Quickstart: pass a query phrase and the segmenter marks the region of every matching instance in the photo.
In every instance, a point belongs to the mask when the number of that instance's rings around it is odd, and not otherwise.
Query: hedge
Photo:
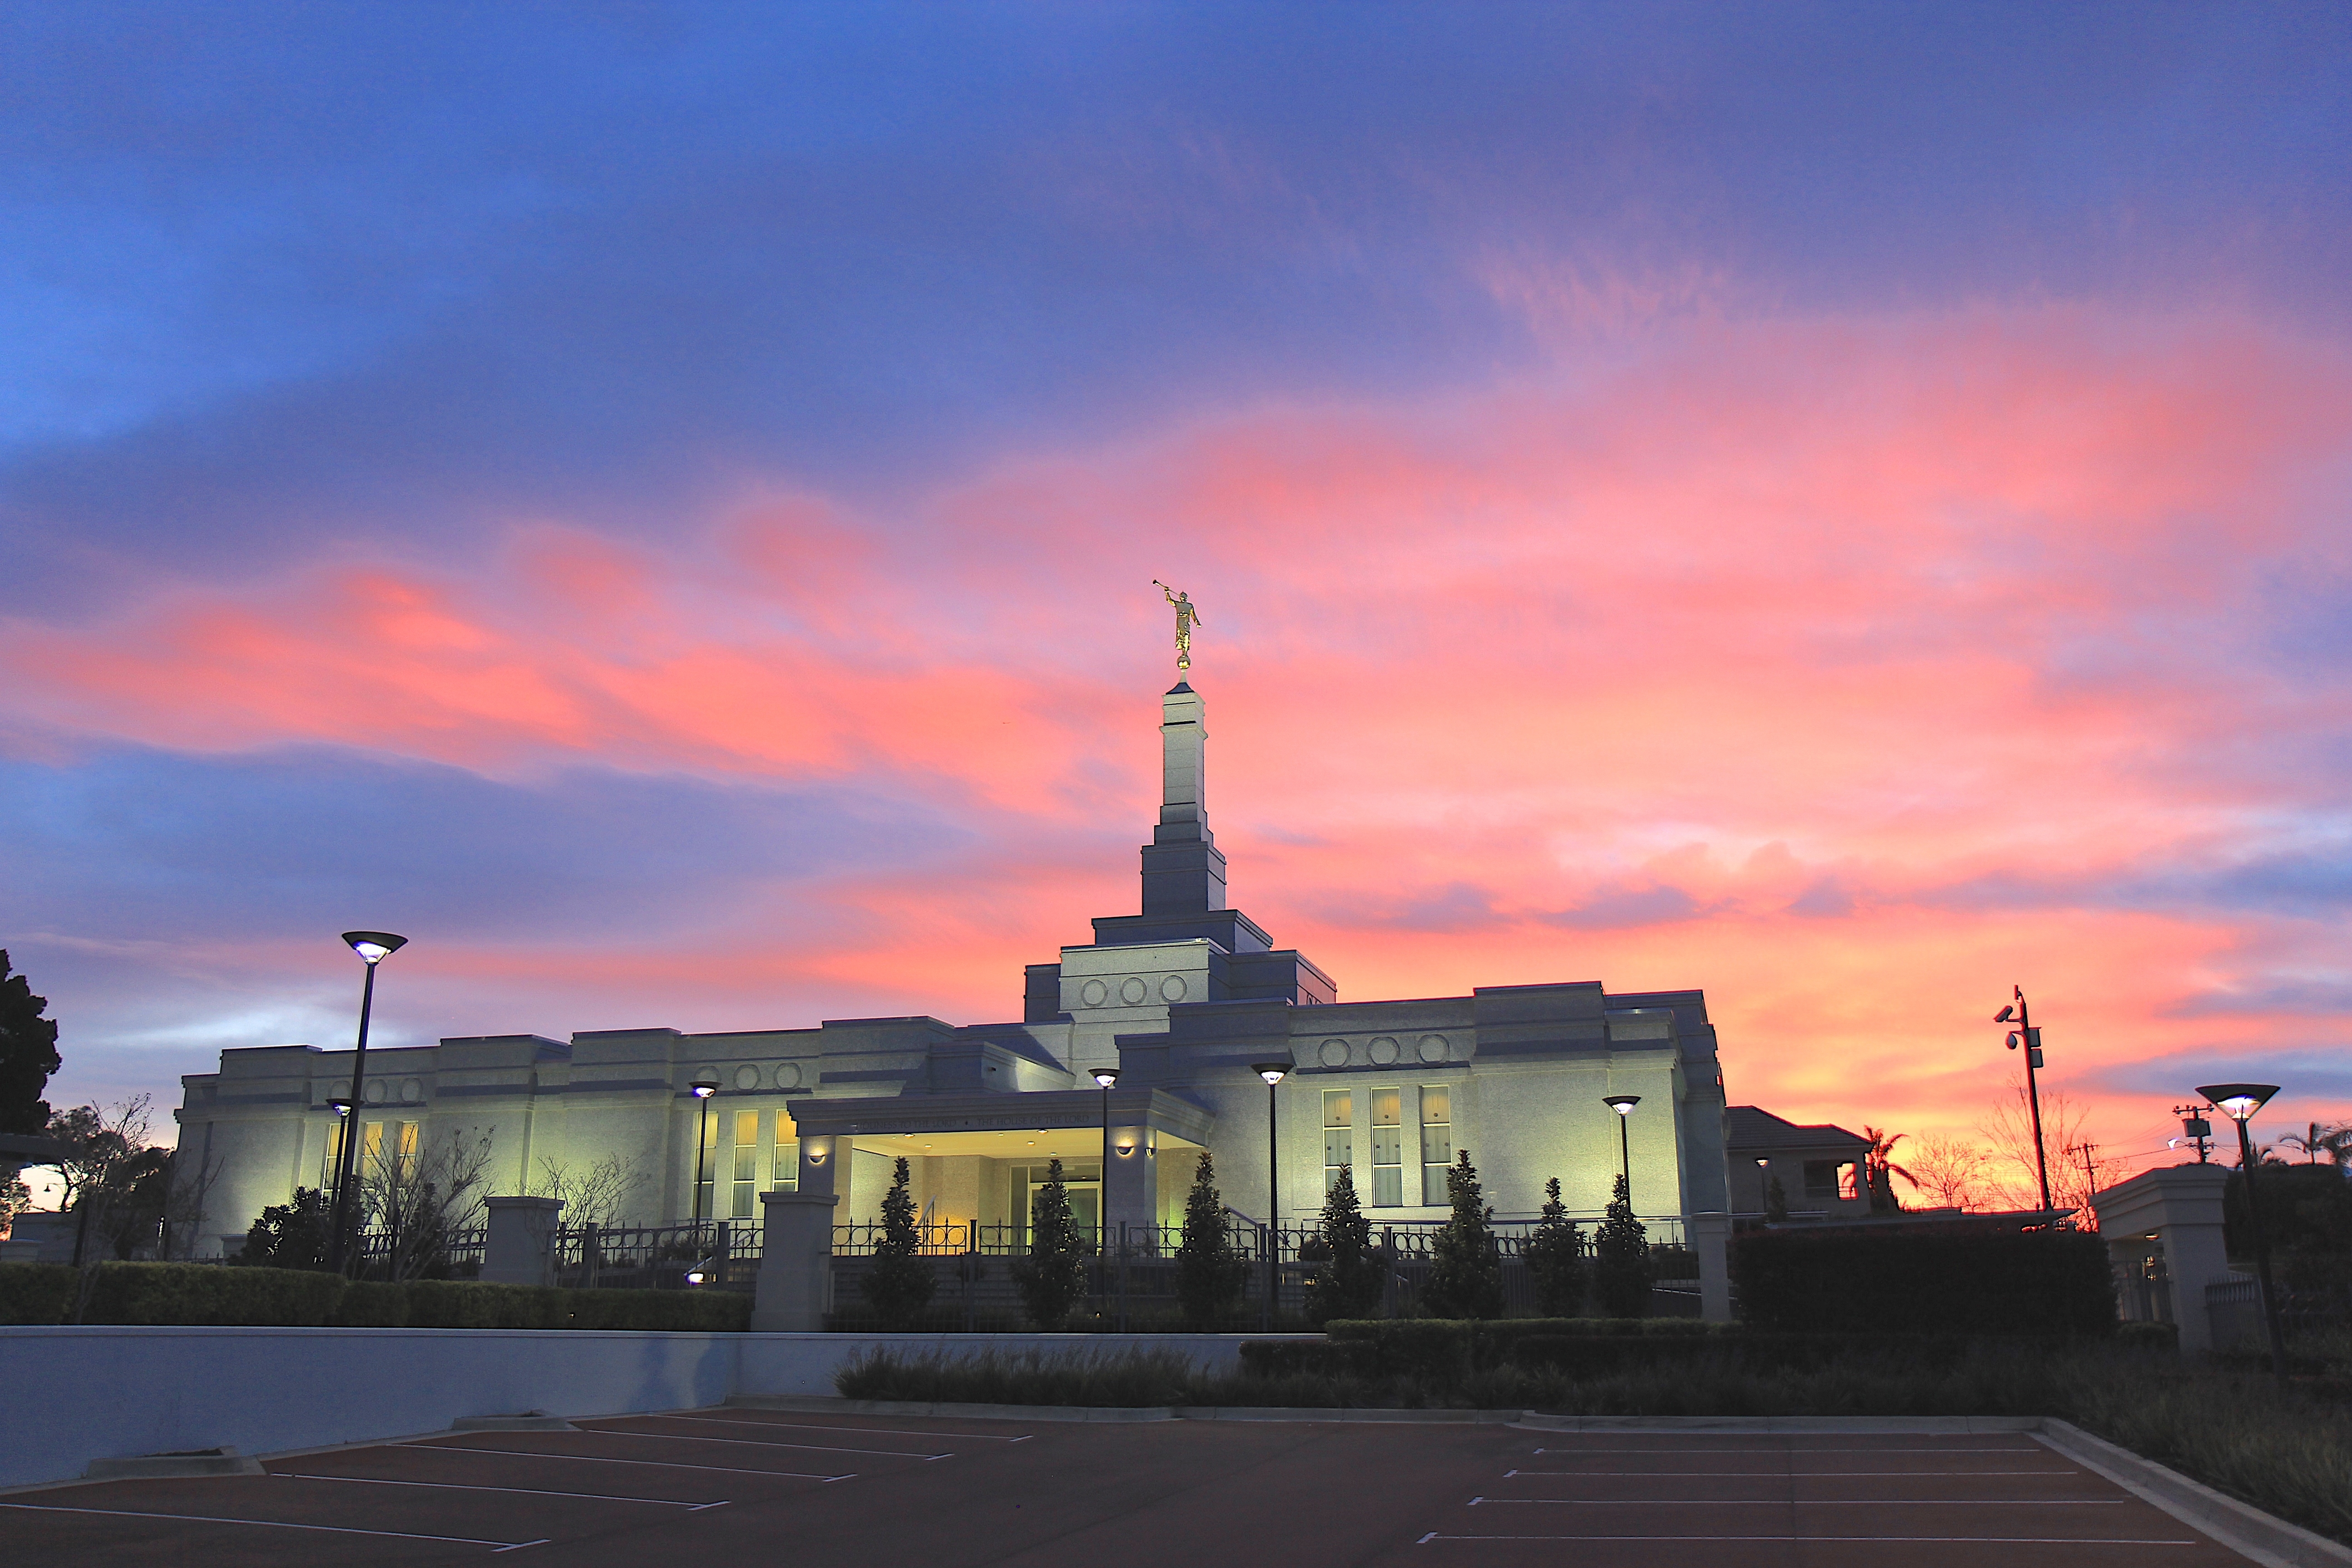
[[[1332,1342],[1370,1343],[1377,1373],[1446,1377],[1501,1364],[1514,1343],[1528,1336],[1640,1338],[1703,1341],[1730,1328],[1685,1317],[1651,1319],[1335,1320],[1325,1326]]]
[[[2096,1335],[2113,1333],[2118,1319],[2105,1244],[2086,1232],[1823,1233],[1766,1231],[1738,1237],[1732,1258],[1744,1321],[1752,1330],[1767,1332],[1909,1332],[1990,1335]]]
[[[748,1329],[752,1298],[742,1292],[553,1289],[435,1279],[393,1283],[350,1281],[321,1272],[192,1264],[110,1263],[99,1265],[81,1321],[87,1324],[233,1324],[248,1326],[588,1329],[732,1332]],[[57,1324],[70,1317],[80,1272],[65,1265],[0,1265],[0,1324]]]

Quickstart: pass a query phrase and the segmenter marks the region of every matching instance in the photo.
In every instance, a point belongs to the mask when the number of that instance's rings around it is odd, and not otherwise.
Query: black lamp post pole
[[[1262,1331],[1270,1331],[1276,1296],[1278,1289],[1278,1258],[1279,1245],[1277,1177],[1276,1108],[1276,1092],[1279,1079],[1269,1078],[1267,1082],[1269,1158],[1268,1184],[1268,1217],[1266,1237],[1266,1289],[1262,1319]]]
[[[2242,1168],[2248,1219],[2254,1238],[2258,1282],[2273,1372],[2283,1381],[2286,1375],[2286,1361],[2282,1326],[2265,1231],[2256,1202],[2254,1170],[2256,1163],[2248,1129],[2249,1116],[2236,1119],[2242,1152]]]
[[[338,1163],[332,1232],[329,1263],[331,1271],[341,1272],[345,1265],[349,1240],[351,1202],[357,1142],[350,1134],[350,1122],[358,1117],[362,1100],[364,1065],[372,1009],[373,985],[377,965],[372,962],[366,963],[362,1011],[360,1016],[350,1095],[352,1109],[346,1119],[346,1131]]]
[[[2052,1209],[2042,1123],[2040,1111],[2036,1074],[2040,1047],[2037,1035],[2030,1024],[2030,1010],[2021,988],[2013,987],[2018,1005],[2019,1032],[2023,1040],[2031,1119],[2034,1139],[2042,1209],[2046,1215]]]
[[[1108,1100],[1111,1083],[1104,1080],[1101,1084],[1102,1115],[1102,1150],[1097,1204],[1097,1249],[1099,1258],[1108,1258],[1108,1227],[1109,1177],[1112,1158]]]
[[[1629,1115],[1621,1111],[1618,1115],[1621,1133],[1621,1173],[1625,1184],[1629,1208],[1631,1205],[1630,1174],[1630,1145],[1628,1126]]]
[[[708,1119],[709,1097],[698,1089],[696,1093],[698,1105],[698,1114],[694,1210],[693,1215],[698,1242],[704,1214],[705,1173],[708,1147]]]

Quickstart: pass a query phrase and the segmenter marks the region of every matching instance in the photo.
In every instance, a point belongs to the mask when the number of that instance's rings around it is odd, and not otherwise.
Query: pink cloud
[[[667,551],[626,546],[540,519],[476,566],[326,565],[227,593],[175,588],[96,628],[16,622],[0,639],[15,710],[62,731],[203,751],[327,742],[512,774],[568,762],[884,789],[983,808],[1003,843],[915,877],[778,892],[833,910],[833,934],[781,954],[758,943],[595,958],[603,994],[683,995],[748,1025],[787,999],[890,997],[965,1018],[1012,1014],[1019,971],[1125,901],[1131,862],[1080,870],[1039,847],[1148,825],[1153,697],[1170,671],[1154,576],[1190,586],[1205,609],[1198,682],[1211,698],[1213,803],[1239,904],[1318,958],[1357,998],[1596,976],[1621,989],[1705,985],[1723,1029],[1733,1094],[1802,1115],[1948,1131],[1973,1121],[2011,1068],[1986,1018],[2014,979],[2047,997],[2053,1060],[2082,1080],[2164,1053],[2296,1043],[2312,1021],[2252,1011],[2219,1025],[2179,1005],[2301,948],[2296,917],[2081,896],[2160,866],[2210,867],[2330,796],[2307,770],[2210,763],[2352,713],[2340,676],[2256,658],[2265,576],[2342,553],[2340,461],[2352,430],[2352,363],[2240,320],[2147,321],[2061,309],[1915,320],[1738,322],[1664,310],[1611,364],[1420,404],[1244,411],[1093,451],[1024,456],[881,519],[786,489],[750,495]],[[589,964],[517,948],[479,952],[465,986],[553,987]],[[2131,1142],[2162,1107],[2111,1093],[2097,1107],[2104,1138]],[[2057,889],[2036,903],[1959,896],[1977,886]]]

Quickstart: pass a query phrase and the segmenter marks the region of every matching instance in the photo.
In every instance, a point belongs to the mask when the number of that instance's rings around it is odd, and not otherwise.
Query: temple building
[[[1252,1218],[1308,1221],[1346,1164],[1375,1224],[1444,1219],[1446,1164],[1468,1149],[1498,1219],[1532,1217],[1555,1175],[1573,1213],[1598,1216],[1624,1159],[1637,1213],[1665,1223],[1727,1209],[1726,1096],[1701,991],[1612,993],[1592,980],[1487,986],[1459,996],[1346,1002],[1330,974],[1227,903],[1226,861],[1208,826],[1204,702],[1181,681],[1161,700],[1162,790],[1158,822],[1141,853],[1140,912],[1095,918],[1090,940],[1026,969],[1018,1021],[955,1025],[925,1016],[827,1020],[811,1027],[703,1035],[662,1028],[443,1038],[436,1047],[370,1050],[357,1124],[363,1160],[419,1155],[453,1140],[488,1149],[488,1193],[543,1191],[550,1168],[577,1175],[613,1156],[635,1181],[622,1219],[660,1225],[759,1215],[761,1190],[836,1194],[838,1223],[873,1222],[897,1156],[908,1157],[925,1221],[980,1226],[1018,1247],[1049,1159],[1060,1157],[1082,1225],[1178,1224],[1200,1150],[1212,1150],[1224,1202]],[[180,1143],[218,1173],[205,1196],[206,1250],[235,1245],[263,1207],[331,1181],[338,1118],[329,1100],[350,1090],[352,1053],[290,1046],[224,1050],[217,1071],[185,1078]],[[1291,1068],[1271,1091],[1257,1068],[1269,1062]],[[1622,1116],[1603,1100],[1628,1095],[1639,1101]]]

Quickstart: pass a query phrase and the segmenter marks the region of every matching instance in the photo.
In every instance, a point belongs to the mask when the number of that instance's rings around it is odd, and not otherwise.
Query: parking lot
[[[615,1565],[778,1556],[806,1564],[1384,1563],[1504,1568],[1533,1563],[1738,1565],[1948,1564],[2228,1564],[2244,1561],[2026,1435],[1953,1436],[1559,1434],[1495,1425],[1212,1422],[1108,1424],[912,1418],[724,1408],[582,1421],[574,1430],[470,1432],[276,1458],[263,1476],[89,1483],[0,1497],[12,1560],[71,1564],[268,1564],[472,1562],[499,1556]]]

